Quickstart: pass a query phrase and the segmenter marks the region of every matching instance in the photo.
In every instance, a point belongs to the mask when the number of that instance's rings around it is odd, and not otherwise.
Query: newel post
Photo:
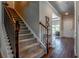
[[[16,20],[15,27],[16,27],[15,32],[15,42],[16,54],[16,58],[19,58],[19,35],[20,25],[18,20]]]
[[[47,29],[46,33],[47,31],[46,37],[47,35],[47,54],[49,53],[49,49],[48,51],[49,47],[48,37],[49,38],[48,36],[49,32],[48,26],[49,28],[49,17],[45,16],[46,20],[46,25]]]

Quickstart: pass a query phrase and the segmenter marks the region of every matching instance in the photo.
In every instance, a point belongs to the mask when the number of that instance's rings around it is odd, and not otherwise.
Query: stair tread
[[[20,43],[27,41],[34,40],[36,38],[31,38],[27,39],[19,40],[19,44]]]
[[[40,54],[44,52],[45,51],[41,48],[37,48],[39,49],[35,49],[33,52],[29,52],[29,53],[26,51],[20,55],[23,55],[22,58],[33,58],[40,55]]]
[[[20,29],[29,29],[26,27],[20,27]]]
[[[20,29],[29,29],[25,26],[20,26]]]
[[[20,29],[19,33],[20,32],[27,32],[31,30],[26,29]]]
[[[19,36],[30,35],[34,35],[31,33],[24,33],[26,34],[20,33]]]
[[[36,42],[36,43],[31,44],[23,48],[21,48],[20,52],[21,52],[30,48],[36,46],[40,44]]]

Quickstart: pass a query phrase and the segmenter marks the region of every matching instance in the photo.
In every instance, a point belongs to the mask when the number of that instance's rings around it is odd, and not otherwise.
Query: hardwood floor
[[[75,57],[74,54],[74,39],[62,38],[55,38],[55,40],[51,43],[53,43],[52,46],[54,43],[54,48],[49,48],[49,53],[43,56],[43,58],[74,58]]]
[[[0,54],[0,58],[2,58],[1,53]]]

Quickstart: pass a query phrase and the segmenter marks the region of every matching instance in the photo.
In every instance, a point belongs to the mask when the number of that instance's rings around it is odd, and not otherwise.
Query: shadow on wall
[[[39,35],[39,2],[37,1],[32,1],[26,2],[28,1],[24,2],[26,1],[17,1],[19,2],[15,2],[15,8],[24,19],[34,32],[38,37]],[[18,6],[19,6],[19,7],[18,8]]]
[[[31,2],[23,1],[18,1],[13,3],[15,3],[15,8],[20,14],[20,15],[24,17],[23,10],[24,12],[24,9],[29,7],[30,3]],[[19,7],[18,8],[18,6],[19,6]]]

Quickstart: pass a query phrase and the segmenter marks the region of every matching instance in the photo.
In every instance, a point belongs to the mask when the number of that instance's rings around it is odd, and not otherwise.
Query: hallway
[[[45,58],[49,57],[50,58],[74,58],[74,40],[73,39],[65,38],[56,38],[54,42],[55,42],[55,45],[53,49],[51,47],[49,50],[49,54],[47,55],[42,56]],[[53,43],[53,42],[52,41],[52,43]]]

